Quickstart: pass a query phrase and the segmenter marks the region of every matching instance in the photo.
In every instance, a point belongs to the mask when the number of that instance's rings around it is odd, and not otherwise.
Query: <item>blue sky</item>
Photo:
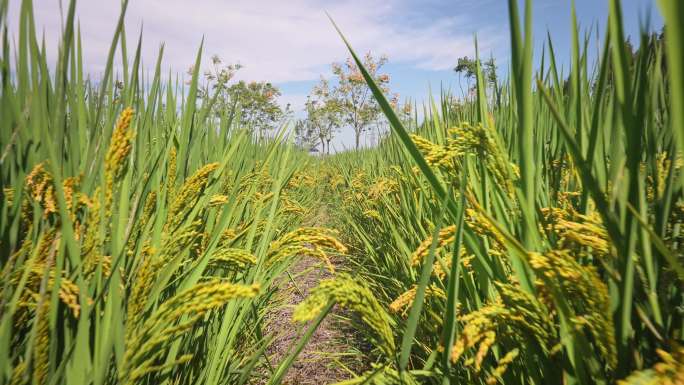
[[[173,71],[183,73],[192,63],[201,39],[205,38],[204,63],[208,64],[211,55],[217,54],[227,62],[239,62],[244,66],[236,78],[247,80],[270,81],[282,88],[282,104],[289,103],[299,112],[310,89],[320,76],[330,76],[330,62],[344,60],[348,53],[325,15],[325,10],[331,14],[357,51],[388,55],[389,61],[384,70],[391,75],[391,90],[420,103],[427,98],[429,86],[437,94],[441,85],[458,91],[458,79],[452,70],[458,57],[473,55],[473,35],[477,34],[482,56],[494,55],[503,72],[509,61],[508,9],[506,0],[288,0],[130,0],[126,26],[131,47],[143,25],[143,60],[150,67],[154,61],[160,44],[165,43],[165,66]],[[102,71],[118,13],[119,0],[83,0],[78,2],[77,11],[83,34],[86,68],[95,76]],[[570,0],[535,0],[533,13],[536,57],[540,54],[546,31],[550,30],[560,62],[567,62],[570,43]],[[636,38],[639,30],[639,18],[650,12],[652,28],[659,29],[663,23],[654,0],[622,0],[626,34]],[[38,28],[43,31],[54,55],[60,28],[60,0],[41,0],[34,1]],[[581,29],[597,24],[603,30],[608,11],[608,0],[577,0],[576,5]],[[338,148],[353,143],[353,137],[348,131],[341,134],[335,144]],[[10,0],[10,25],[15,19],[21,0]]]

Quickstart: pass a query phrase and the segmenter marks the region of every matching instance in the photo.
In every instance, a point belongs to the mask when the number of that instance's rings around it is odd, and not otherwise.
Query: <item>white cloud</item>
[[[357,0],[335,1],[309,0],[237,0],[231,1],[209,0],[131,0],[126,19],[128,54],[133,55],[139,31],[143,24],[143,60],[148,69],[155,63],[158,44],[165,43],[164,63],[175,71],[183,71],[192,64],[201,39],[205,37],[205,65],[212,54],[217,54],[227,62],[239,62],[245,66],[239,73],[240,78],[251,80],[267,80],[277,83],[317,79],[320,73],[328,71],[329,64],[347,57],[347,51],[325,15],[325,9],[330,13],[357,50],[387,54],[393,63],[405,63],[425,70],[439,70],[451,68],[459,56],[473,55],[472,33],[478,31],[466,16],[456,17],[449,15],[428,18],[414,10],[421,6],[410,7],[407,0]],[[78,3],[77,15],[81,26],[86,67],[92,72],[102,72],[119,12],[119,0],[85,0]],[[57,42],[60,28],[59,0],[40,0],[34,2],[39,32],[44,29],[48,44]],[[490,28],[480,29],[480,44],[484,52],[494,48],[501,34]],[[21,0],[10,0],[10,23],[15,20]],[[54,56],[54,47],[49,54]]]

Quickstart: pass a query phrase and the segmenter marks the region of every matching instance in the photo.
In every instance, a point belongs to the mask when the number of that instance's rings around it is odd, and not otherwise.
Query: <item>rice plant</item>
[[[301,172],[310,161],[287,141],[283,130],[273,138],[259,140],[239,125],[235,110],[210,115],[211,97],[197,103],[201,45],[191,80],[187,87],[161,75],[164,47],[160,47],[152,78],[145,78],[141,62],[142,36],[132,58],[128,57],[123,23],[127,2],[123,2],[104,75],[95,82],[83,70],[81,34],[74,22],[75,2],[69,2],[56,64],[46,62],[45,47],[36,36],[32,1],[21,1],[16,53],[11,54],[6,20],[7,0],[0,6],[3,34],[0,148],[1,152],[0,247],[0,384],[213,383],[244,384],[286,368],[277,362],[269,363],[264,353],[272,338],[263,333],[265,312],[277,287],[273,283],[295,258],[305,258],[303,251],[313,244],[316,258],[328,260],[328,253],[346,250],[327,229],[298,228],[314,197]],[[115,76],[113,58],[119,48],[123,53],[120,67],[124,72]]]
[[[335,170],[342,170],[342,180],[330,185],[344,205],[338,220],[352,245],[351,258],[354,270],[364,277],[396,324],[393,343],[378,345],[368,355],[377,365],[353,383],[592,383],[680,383],[684,377],[681,362],[683,260],[681,250],[682,164],[680,107],[682,49],[680,45],[681,9],[679,2],[661,1],[666,24],[663,34],[650,34],[643,28],[637,52],[626,51],[620,1],[610,1],[610,14],[597,62],[587,60],[591,34],[580,35],[573,9],[572,54],[569,74],[559,74],[552,40],[547,41],[541,54],[541,68],[533,69],[532,2],[527,0],[521,13],[516,1],[509,1],[512,62],[510,73],[498,87],[502,97],[490,99],[477,58],[476,97],[456,103],[446,90],[439,101],[425,107],[425,120],[403,124],[350,46],[346,44],[392,126],[393,132],[377,149],[338,155],[327,160]]]

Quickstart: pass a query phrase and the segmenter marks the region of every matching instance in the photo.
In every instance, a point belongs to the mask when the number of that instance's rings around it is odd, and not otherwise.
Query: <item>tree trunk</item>
[[[359,149],[360,139],[360,131],[356,130],[355,131],[355,149],[357,150]]]

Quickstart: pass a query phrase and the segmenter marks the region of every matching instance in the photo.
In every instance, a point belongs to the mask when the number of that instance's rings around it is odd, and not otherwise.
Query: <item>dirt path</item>
[[[335,383],[352,377],[352,372],[346,368],[356,371],[360,365],[355,348],[354,334],[345,323],[339,310],[334,309],[323,321],[289,370],[282,383],[291,385],[300,384],[304,385],[311,384],[319,385]],[[267,351],[271,363],[276,366],[287,354],[291,347],[297,344],[305,329],[302,325],[292,323],[291,318],[294,307],[303,300],[311,289],[317,286],[320,280],[330,276],[328,270],[315,258],[302,257],[289,269],[290,277],[286,275],[278,282],[278,293],[275,302],[281,304],[267,315],[267,332],[277,336]],[[305,226],[328,226],[328,218],[325,207],[321,207],[313,218],[306,222]],[[331,259],[336,268],[341,266],[342,259]]]

